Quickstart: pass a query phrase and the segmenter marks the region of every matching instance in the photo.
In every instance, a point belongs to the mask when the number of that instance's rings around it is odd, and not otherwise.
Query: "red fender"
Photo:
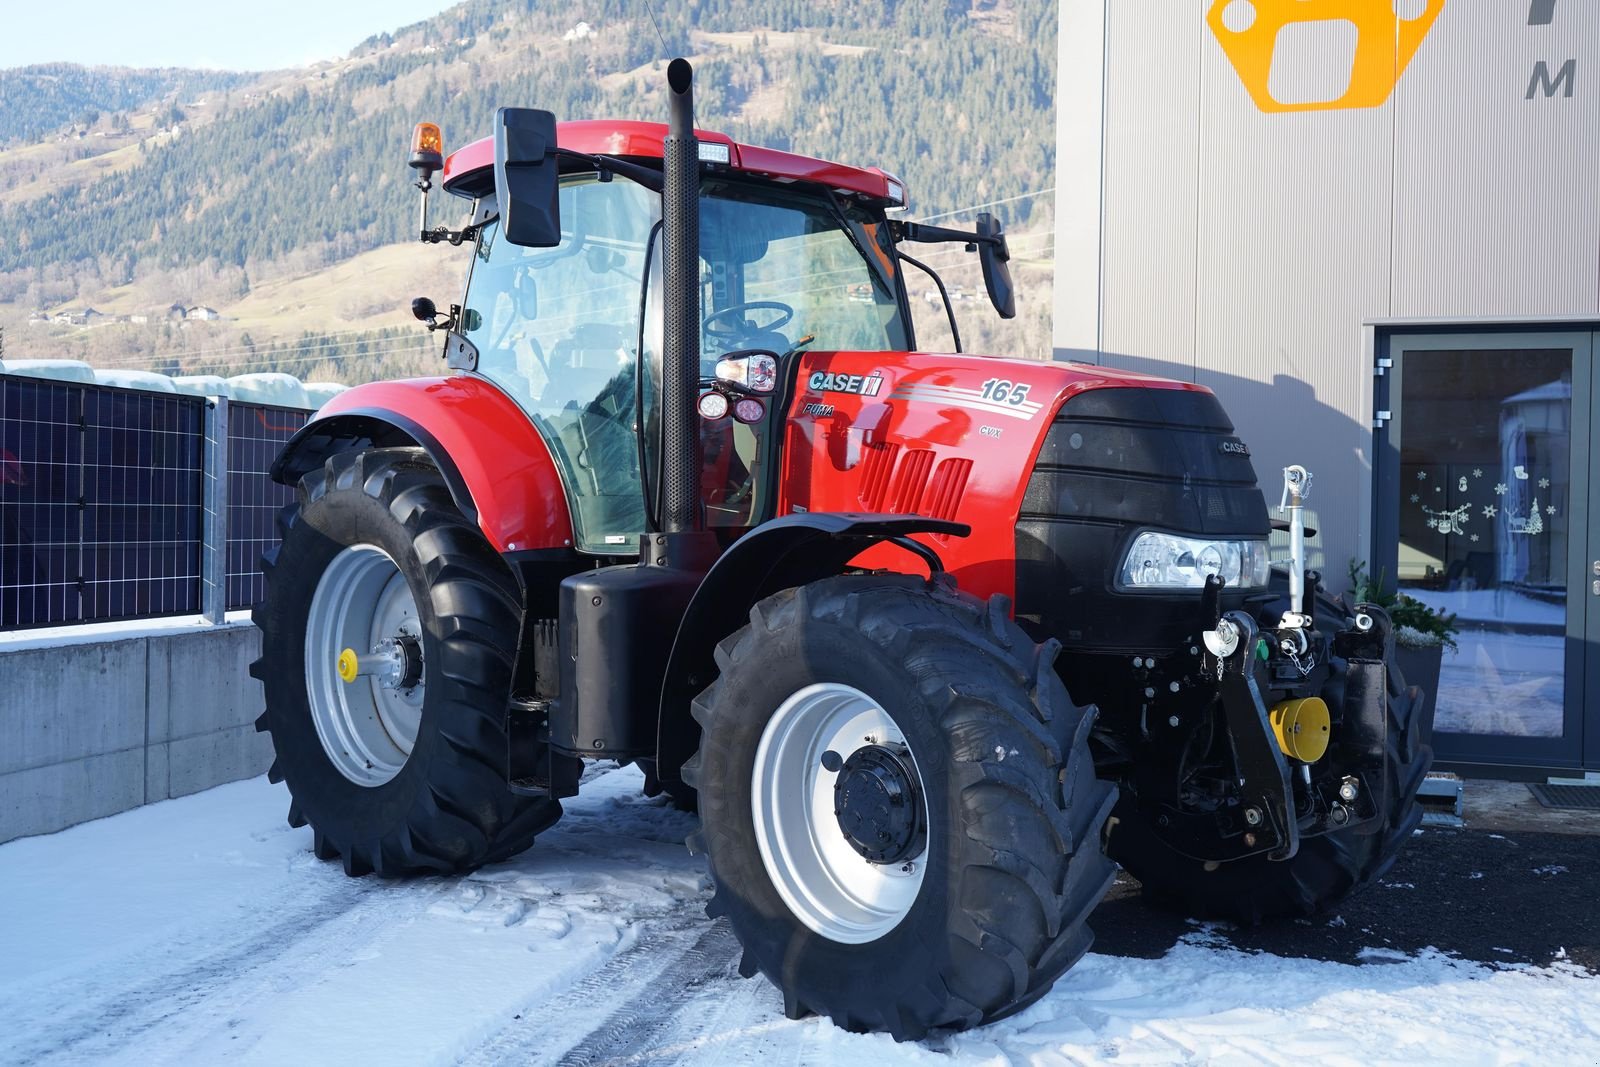
[[[397,443],[406,436],[427,451],[441,471],[459,508],[475,521],[495,550],[505,552],[571,547],[573,534],[566,495],[552,456],[527,415],[508,396],[486,380],[469,374],[448,377],[399,380],[360,385],[337,395],[285,447],[272,469],[275,479],[291,483],[350,438],[367,438],[379,445]]]

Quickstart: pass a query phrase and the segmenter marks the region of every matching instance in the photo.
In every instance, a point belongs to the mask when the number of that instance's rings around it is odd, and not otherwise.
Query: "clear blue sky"
[[[6,0],[0,22],[0,69],[57,61],[137,67],[174,66],[253,70],[281,68],[341,55],[368,36],[416,22],[452,6],[452,0],[155,0]]]

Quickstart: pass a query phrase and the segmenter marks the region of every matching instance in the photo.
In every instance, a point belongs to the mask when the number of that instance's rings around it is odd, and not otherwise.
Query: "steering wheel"
[[[794,309],[789,305],[776,301],[754,301],[732,305],[714,312],[703,319],[702,328],[708,336],[726,345],[730,345],[754,333],[769,333],[779,330],[794,318]],[[772,311],[779,314],[772,322],[759,325],[743,318],[743,314],[751,311]]]

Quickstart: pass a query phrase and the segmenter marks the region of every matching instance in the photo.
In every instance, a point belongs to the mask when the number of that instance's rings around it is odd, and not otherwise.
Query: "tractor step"
[[[1418,799],[1424,810],[1423,825],[1446,828],[1464,828],[1464,783],[1456,774],[1445,772],[1429,772],[1418,790]]]

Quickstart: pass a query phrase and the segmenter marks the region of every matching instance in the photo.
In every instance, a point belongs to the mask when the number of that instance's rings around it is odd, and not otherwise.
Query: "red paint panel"
[[[969,523],[974,531],[968,538],[921,538],[934,545],[963,588],[978,595],[1014,594],[1015,529],[1029,476],[1051,421],[1067,398],[1090,389],[1118,387],[1205,390],[1195,385],[1086,365],[923,353],[813,352],[802,355],[796,393],[791,406],[778,513],[799,508],[814,512],[869,510],[907,511]],[[858,558],[857,565],[918,573],[922,565],[902,550],[881,545]]]
[[[730,147],[730,166],[753,174],[776,179],[810,182],[886,199],[889,195],[888,176],[877,168],[858,168],[775,150],[736,143],[725,134],[696,129],[697,139]],[[558,145],[563,148],[586,153],[652,159],[662,159],[666,124],[646,122],[593,120],[557,123]],[[465,177],[494,166],[494,138],[488,137],[470,143],[445,158],[442,183],[447,190]]]
[[[479,528],[499,552],[568,547],[572,542],[572,528],[565,494],[549,450],[521,409],[509,397],[483,379],[468,375],[370,383],[339,394],[319,411],[319,419],[349,411],[389,411],[418,426],[437,442],[464,479],[478,513]]]

